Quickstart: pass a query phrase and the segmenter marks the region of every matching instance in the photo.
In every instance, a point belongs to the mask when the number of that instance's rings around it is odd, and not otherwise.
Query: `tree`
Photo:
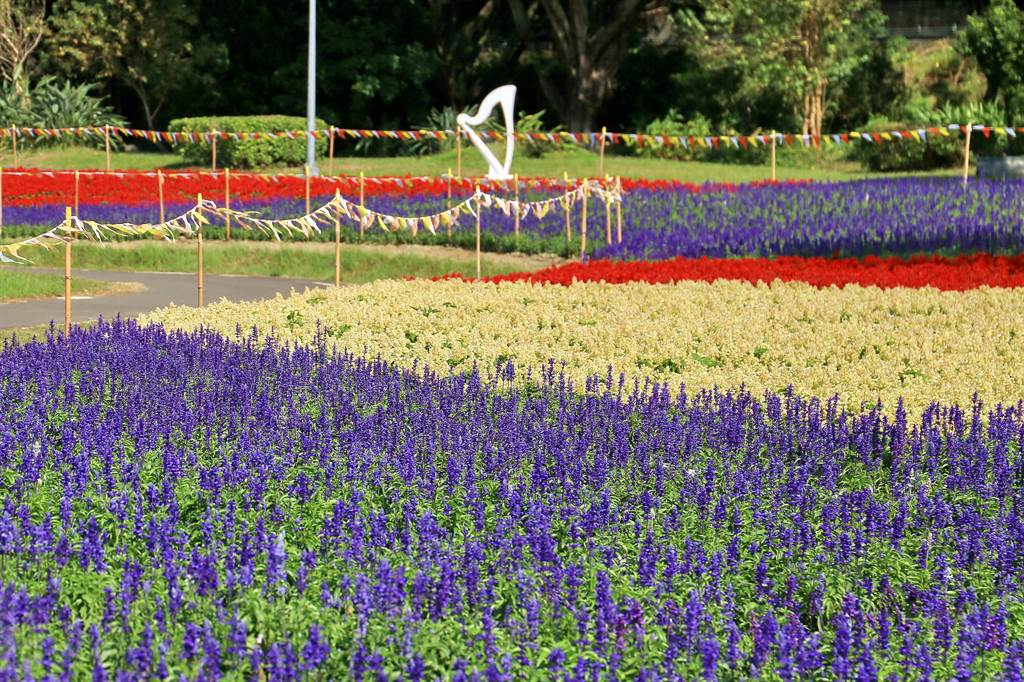
[[[537,2],[509,0],[514,26],[529,52],[545,97],[570,129],[588,131],[593,129],[596,113],[616,88],[618,71],[630,49],[640,44],[651,35],[651,29],[666,18],[670,7],[676,4],[668,0],[541,0]]]
[[[750,98],[771,89],[788,91],[799,114],[803,134],[821,135],[830,88],[843,82],[871,57],[871,42],[884,37],[885,18],[878,8],[878,0],[705,0],[704,17],[699,20],[691,13],[688,24],[696,45],[701,45],[710,61],[737,68],[745,80],[742,88]]]
[[[987,81],[985,99],[990,100],[1002,99],[1008,111],[1015,112],[1024,108],[1024,12],[1011,0],[993,0],[990,6],[982,13],[968,16],[966,28],[957,36],[957,46],[962,52],[975,58]]]
[[[507,30],[511,20],[506,3],[502,0],[485,0],[481,2],[453,2],[449,0],[428,0],[422,4],[426,6],[425,19],[428,28],[429,44],[437,61],[448,105],[457,109],[478,101],[487,91],[500,84],[499,79],[508,78],[509,65],[514,65],[522,51],[522,44],[515,32]]]
[[[27,94],[28,75],[26,71],[27,62],[38,46],[46,31],[46,23],[44,18],[45,8],[45,0],[0,0],[0,71],[6,81],[12,81],[16,95],[23,97]]]
[[[139,99],[148,127],[154,128],[156,119],[164,104],[188,82],[211,79],[207,64],[223,60],[223,54],[213,45],[193,40],[200,16],[193,0],[58,0],[50,20],[54,36],[50,48],[53,58],[71,72],[89,74],[101,79],[113,79],[129,87]]]

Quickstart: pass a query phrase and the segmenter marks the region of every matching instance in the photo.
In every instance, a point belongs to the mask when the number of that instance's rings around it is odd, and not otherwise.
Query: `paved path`
[[[72,321],[77,323],[94,320],[101,316],[109,320],[119,314],[123,317],[136,317],[142,313],[173,303],[195,306],[196,302],[196,273],[164,273],[76,270],[72,275],[87,279],[126,282],[139,282],[147,288],[141,292],[95,297],[72,297]],[[211,303],[223,297],[235,301],[255,300],[272,297],[277,293],[287,294],[293,289],[300,292],[307,287],[330,286],[330,283],[284,278],[231,275],[204,275],[204,302]],[[62,325],[64,317],[64,298],[55,298],[12,303],[0,303],[0,328],[24,327],[48,324],[52,319]],[[63,274],[63,270],[54,268],[26,268],[33,272]]]

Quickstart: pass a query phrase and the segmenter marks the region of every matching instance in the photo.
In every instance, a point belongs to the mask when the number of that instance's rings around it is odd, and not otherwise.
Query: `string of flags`
[[[180,215],[160,223],[100,223],[75,216],[42,234],[13,243],[0,245],[0,263],[17,264],[31,264],[30,260],[18,252],[33,245],[48,248],[63,244],[78,237],[99,241],[111,237],[131,237],[152,236],[172,240],[177,236],[193,236],[203,225],[210,224],[210,216],[232,219],[244,228],[258,230],[279,240],[283,234],[309,237],[321,231],[321,227],[343,217],[366,228],[376,225],[389,232],[408,229],[415,234],[420,226],[434,234],[438,228],[454,226],[463,214],[475,215],[481,207],[498,209],[507,216],[518,214],[521,219],[531,214],[541,219],[557,205],[569,210],[586,195],[591,194],[609,203],[621,203],[622,195],[617,186],[606,187],[597,181],[589,180],[559,196],[533,201],[510,200],[479,190],[465,200],[445,211],[424,216],[407,217],[384,214],[349,201],[337,191],[330,201],[306,215],[289,219],[265,219],[252,212],[232,210],[205,199],[197,202],[195,206]]]
[[[874,144],[901,140],[927,142],[929,138],[967,134],[968,124],[950,124],[894,131],[855,131],[822,135],[770,133],[763,134],[702,136],[612,132],[513,132],[513,139],[524,142],[557,142],[597,145],[603,138],[606,143],[640,146],[665,145],[707,149],[724,147],[745,148],[771,145],[773,138],[776,145],[813,147],[834,144],[849,144],[857,141]],[[0,136],[30,139],[45,138],[105,138],[112,136],[122,139],[141,139],[172,144],[212,144],[214,140],[237,141],[286,138],[293,139],[389,139],[402,141],[468,139],[466,131],[440,130],[385,130],[351,129],[334,127],[304,131],[270,131],[248,132],[222,131],[159,131],[113,126],[94,126],[61,128],[11,127],[0,128]],[[993,135],[1011,137],[1024,132],[1024,127],[976,125],[971,125],[972,132],[978,132],[987,138]],[[508,135],[499,131],[477,131],[483,138],[504,141]]]
[[[347,200],[337,192],[331,200],[319,208],[299,218],[272,220],[261,218],[256,214],[218,207],[214,212],[224,218],[230,217],[242,224],[249,225],[275,235],[278,230],[297,232],[307,236],[320,231],[320,227],[342,218],[358,224],[365,229],[376,225],[388,232],[409,230],[415,235],[421,227],[434,234],[442,227],[448,228],[456,225],[463,214],[475,215],[479,207],[495,208],[508,216],[518,214],[521,220],[532,214],[541,220],[556,204],[569,210],[586,194],[591,194],[609,203],[621,202],[621,192],[616,188],[610,188],[592,180],[583,183],[559,196],[533,201],[510,200],[479,190],[468,198],[444,211],[424,216],[408,217],[384,214]]]

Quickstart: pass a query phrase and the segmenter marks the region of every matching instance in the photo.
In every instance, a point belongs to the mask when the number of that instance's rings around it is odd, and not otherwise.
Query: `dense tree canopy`
[[[469,107],[494,87],[510,81],[519,85],[519,111],[547,111],[545,124],[574,130],[637,129],[670,113],[682,120],[702,120],[721,130],[798,129],[816,133],[832,125],[859,126],[872,117],[897,116],[905,85],[898,43],[888,36],[878,0],[318,0],[318,113],[321,118],[348,127],[412,127],[422,124],[433,109]],[[159,128],[173,117],[240,114],[305,114],[306,0],[265,2],[205,0],[0,0],[0,75],[22,91],[28,82],[53,73],[77,83],[96,82],[117,111],[136,124]],[[1021,87],[1011,65],[1016,63],[1022,15],[1011,0],[996,0],[986,14],[973,19],[957,45],[976,58],[988,77],[989,97],[1011,101]]]

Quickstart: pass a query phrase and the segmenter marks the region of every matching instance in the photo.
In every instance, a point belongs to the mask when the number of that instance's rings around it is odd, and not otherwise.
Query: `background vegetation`
[[[330,124],[361,128],[451,127],[455,111],[465,109],[498,83],[519,83],[520,123],[528,129],[619,130],[698,134],[759,131],[818,132],[872,126],[883,129],[956,120],[975,109],[983,124],[1017,124],[1024,99],[1024,14],[1013,1],[784,0],[319,0],[318,115]],[[210,0],[0,0],[0,75],[0,125],[79,125],[118,120],[149,128],[167,128],[172,119],[212,116],[303,116],[305,104],[306,2],[298,0],[240,5]],[[859,149],[854,158],[872,169],[911,170],[945,165],[957,155],[952,142],[947,149],[905,149],[885,160]],[[440,145],[344,141],[336,151],[339,156],[437,153]],[[763,164],[764,150],[715,151],[694,160]],[[624,153],[692,158],[688,151],[646,149]],[[944,24],[921,31],[931,12]],[[916,32],[900,23],[910,13],[918,23]]]

